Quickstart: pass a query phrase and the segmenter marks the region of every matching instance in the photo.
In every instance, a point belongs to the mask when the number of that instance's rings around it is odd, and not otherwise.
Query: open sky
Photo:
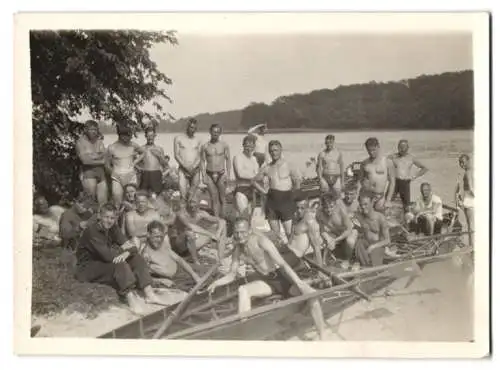
[[[167,44],[156,45],[151,51],[151,56],[157,63],[160,70],[174,81],[168,89],[169,95],[173,100],[173,104],[165,103],[164,108],[176,118],[207,112],[211,113],[221,111],[243,108],[251,102],[269,103],[279,96],[297,93],[306,93],[314,90],[370,81],[387,81],[412,78],[422,74],[436,74],[448,71],[458,71],[472,68],[472,36],[466,33],[416,34],[322,34],[255,34],[226,36],[210,34],[178,34],[179,46]]]

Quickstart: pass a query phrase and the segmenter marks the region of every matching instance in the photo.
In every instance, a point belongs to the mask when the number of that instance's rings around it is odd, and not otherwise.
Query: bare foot
[[[138,315],[140,315],[144,313],[144,309],[142,306],[140,299],[134,293],[130,292],[131,293],[128,293],[126,297],[127,303],[129,307],[132,312]]]

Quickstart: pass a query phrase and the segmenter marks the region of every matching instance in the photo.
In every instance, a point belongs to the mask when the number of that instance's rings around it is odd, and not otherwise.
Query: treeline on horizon
[[[165,120],[159,122],[157,128],[158,132],[176,132],[183,131],[188,118],[194,118],[198,121],[200,131],[206,131],[214,123],[219,123],[226,132],[246,131],[249,127],[266,121],[270,130],[290,129],[343,130],[431,130],[472,129],[474,124],[473,72],[469,70],[459,72],[449,72],[436,75],[423,75],[412,79],[390,82],[378,82],[372,81],[368,83],[339,86],[334,89],[323,89],[304,94],[296,94],[278,97],[270,105],[262,103],[252,103],[243,109],[210,114],[206,113],[184,118],[174,122]],[[110,126],[100,126],[103,133],[114,133],[115,129]]]

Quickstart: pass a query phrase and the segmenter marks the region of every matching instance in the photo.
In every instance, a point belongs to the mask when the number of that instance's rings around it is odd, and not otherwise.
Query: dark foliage
[[[30,37],[33,132],[33,178],[35,189],[46,196],[50,202],[58,201],[63,197],[73,197],[79,190],[79,163],[74,148],[75,141],[82,131],[82,122],[78,118],[82,113],[89,112],[95,120],[109,120],[114,123],[126,121],[139,129],[147,120],[164,119],[168,116],[157,102],[152,103],[158,113],[154,115],[143,112],[142,108],[144,104],[157,98],[169,99],[165,89],[172,81],[157,69],[157,65],[150,59],[149,50],[155,43],[178,43],[173,32],[97,31],[75,30],[77,31],[30,31]]]

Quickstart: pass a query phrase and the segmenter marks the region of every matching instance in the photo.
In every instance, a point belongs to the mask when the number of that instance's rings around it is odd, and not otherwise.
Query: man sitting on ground
[[[343,206],[337,192],[335,191],[331,194],[323,194],[321,201],[321,207],[317,213],[317,220],[320,226],[321,234],[328,251],[329,251],[342,260],[342,268],[348,268],[353,256],[354,250],[358,235],[358,231],[353,228],[353,223],[351,217],[348,213],[346,207]]]
[[[382,213],[375,211],[373,196],[368,192],[361,192],[359,199],[359,204],[360,210],[357,214],[357,219],[360,224],[360,234],[355,246],[355,254],[357,259],[362,266],[377,266],[382,264],[385,256],[385,248],[390,242],[389,226],[385,217]],[[379,199],[376,195],[375,199]]]
[[[59,225],[60,219],[65,210],[64,208],[57,205],[50,206],[44,196],[37,196],[34,200],[33,230],[34,237],[43,243],[48,242],[53,242],[57,243],[60,242],[59,231]]]
[[[62,241],[62,247],[74,250],[81,233],[86,227],[89,219],[92,217],[93,213],[90,206],[90,200],[88,195],[82,192],[75,200],[71,208],[70,208],[63,213],[60,220],[59,228]]]
[[[141,190],[136,193],[136,209],[127,213],[125,217],[125,227],[126,235],[130,238],[138,238],[141,242],[145,241],[147,234],[147,226],[151,221],[156,220],[160,221],[161,219],[159,213],[155,209],[151,208],[149,203],[148,194],[146,191]]]
[[[166,229],[163,223],[155,220],[147,225],[148,234],[145,242],[142,243],[140,249],[141,254],[149,266],[151,275],[155,282],[170,288],[173,284],[172,280],[175,276],[178,270],[178,264],[182,268],[192,277],[195,282],[199,282],[200,278],[187,262],[172,250],[168,237],[166,237]]]
[[[200,209],[200,198],[196,192],[187,202],[186,206],[181,208],[177,215],[175,226],[177,234],[173,243],[175,249],[181,255],[185,255],[186,248],[195,264],[200,265],[198,254],[198,250],[212,242],[216,242],[218,246],[218,260],[221,261],[224,256],[226,240],[226,232],[227,228],[225,220],[211,215],[205,211]],[[217,225],[217,230],[213,231],[213,225]]]
[[[433,194],[430,183],[425,182],[420,185],[421,197],[416,202],[416,204],[413,210],[413,214],[410,214],[408,218],[410,230],[418,234],[422,233],[427,236],[431,235],[440,234],[441,232],[443,217],[443,211],[442,200],[437,195]]]
[[[147,263],[138,253],[137,249],[125,236],[116,224],[117,211],[113,204],[106,204],[101,207],[98,217],[98,221],[89,225],[82,233],[77,250],[77,266],[76,279],[81,281],[107,284],[118,287],[118,294],[125,298],[131,310],[138,314],[143,312],[139,298],[134,292],[136,288],[142,290],[148,303],[163,304],[151,286],[152,280]]]

